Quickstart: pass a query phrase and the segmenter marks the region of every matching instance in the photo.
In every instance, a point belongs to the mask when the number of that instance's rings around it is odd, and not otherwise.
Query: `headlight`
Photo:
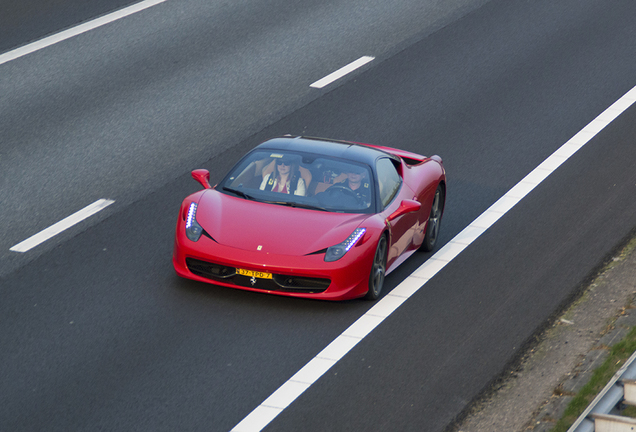
[[[332,262],[337,260],[341,258],[346,254],[349,249],[351,249],[364,234],[367,230],[364,228],[357,228],[345,241],[339,244],[329,247],[326,252],[324,260],[327,262]]]
[[[197,223],[196,218],[197,204],[194,202],[190,204],[187,215],[186,220],[185,230],[187,238],[194,242],[198,241],[203,231],[202,227]]]

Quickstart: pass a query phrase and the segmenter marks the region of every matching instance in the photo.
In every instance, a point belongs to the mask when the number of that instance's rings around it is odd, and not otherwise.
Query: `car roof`
[[[398,159],[397,157],[381,150],[370,147],[357,143],[320,138],[284,136],[266,141],[258,146],[257,149],[273,149],[297,151],[323,155],[348,160],[360,162],[373,166],[375,161],[379,157],[390,157],[394,159]]]

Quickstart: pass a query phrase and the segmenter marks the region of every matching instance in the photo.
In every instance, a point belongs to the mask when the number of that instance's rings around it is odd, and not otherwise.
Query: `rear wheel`
[[[369,279],[369,290],[365,297],[367,300],[375,300],[379,298],[381,293],[385,277],[387,254],[387,243],[386,236],[382,235],[378,242]]]
[[[438,185],[434,198],[427,224],[425,237],[421,246],[419,249],[428,252],[433,250],[436,244],[439,233],[442,215],[445,199],[444,191],[442,186]]]

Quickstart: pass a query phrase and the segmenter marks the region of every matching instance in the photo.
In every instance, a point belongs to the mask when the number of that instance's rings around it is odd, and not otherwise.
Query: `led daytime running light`
[[[352,247],[356,244],[359,239],[363,236],[367,229],[363,228],[357,228],[349,237],[344,243],[343,241],[343,245],[345,249],[345,253]]]
[[[196,220],[197,204],[193,202],[190,204],[186,218],[185,231],[187,238],[194,242],[198,241],[203,231],[203,229]]]
[[[186,230],[191,228],[196,214],[197,204],[193,202],[193,203],[190,204],[186,220]]]
[[[345,241],[339,244],[329,247],[326,252],[324,260],[327,262],[331,262],[336,261],[343,257],[362,237],[365,234],[366,230],[365,228],[357,228]]]

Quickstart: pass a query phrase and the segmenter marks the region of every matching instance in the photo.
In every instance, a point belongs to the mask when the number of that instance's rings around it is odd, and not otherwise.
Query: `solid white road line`
[[[166,1],[167,0],[146,0],[87,22],[53,35],[44,38],[29,44],[0,55],[0,65],[65,40],[107,24],[141,11]]]
[[[315,88],[322,88],[346,75],[375,59],[369,56],[364,56],[343,67],[310,85],[310,87]]]
[[[233,432],[254,432],[262,430],[268,424],[384,320],[459,254],[567,160],[624,111],[636,102],[636,87],[634,87],[556,151],[488,209],[430,258],[361,317],[232,429]]]
[[[25,252],[35,247],[58,234],[98,212],[115,202],[113,200],[101,199],[93,203],[60,221],[48,228],[36,234],[9,249],[15,252]]]

